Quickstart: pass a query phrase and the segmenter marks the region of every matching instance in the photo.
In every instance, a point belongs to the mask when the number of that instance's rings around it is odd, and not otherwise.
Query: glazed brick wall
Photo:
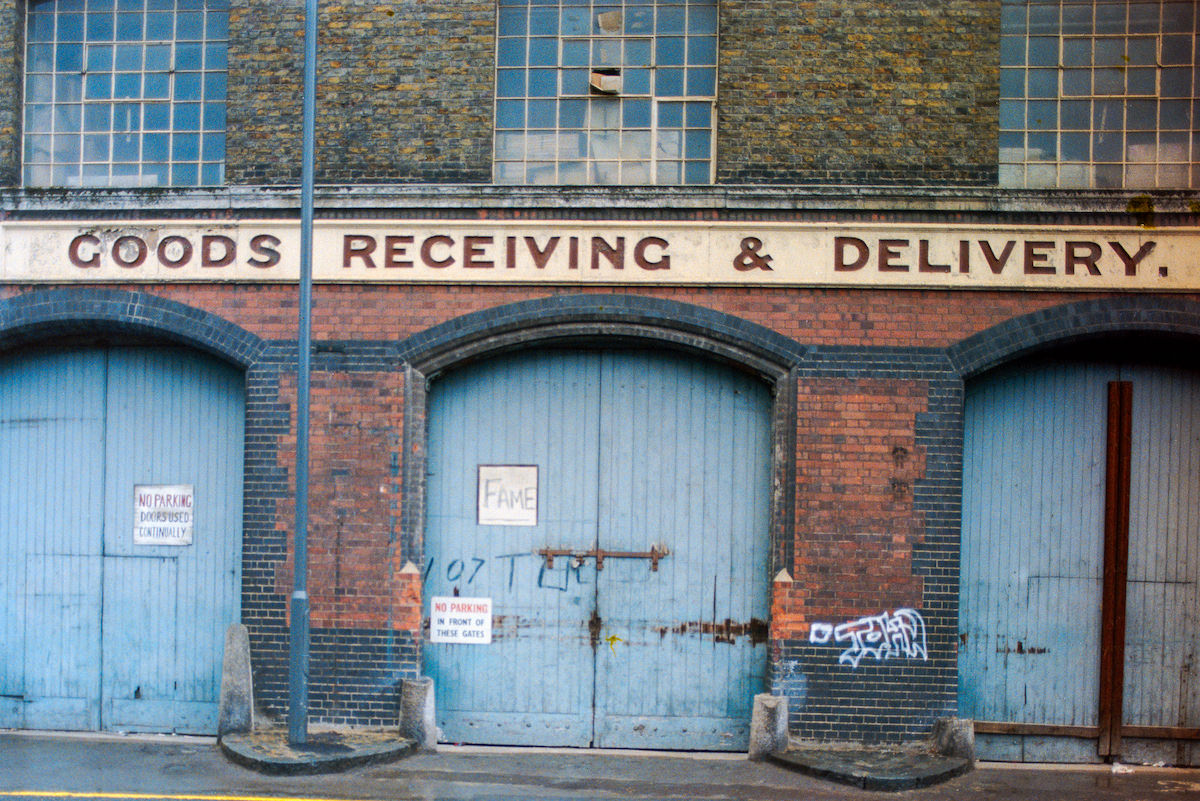
[[[1136,296],[1067,293],[696,289],[672,288],[651,291],[615,290],[618,294],[676,300],[755,322],[796,341],[798,360],[781,385],[795,404],[794,452],[787,455],[794,507],[776,552],[789,572],[772,584],[769,690],[789,697],[793,732],[813,739],[897,742],[924,737],[935,718],[954,711],[963,374],[1001,358],[1008,343],[1093,330],[1114,303],[1129,325],[1147,323],[1200,336],[1200,295]],[[315,721],[393,725],[397,714],[396,683],[421,671],[420,580],[411,563],[421,564],[420,526],[404,526],[404,516],[420,515],[416,497],[406,497],[405,472],[421,468],[406,458],[405,443],[418,447],[423,421],[404,406],[418,388],[408,386],[405,343],[433,326],[520,300],[582,294],[570,288],[343,286],[319,286],[316,290],[310,587],[313,593],[312,714]],[[123,330],[161,330],[173,337],[194,329],[203,347],[248,365],[242,617],[251,630],[257,700],[279,715],[286,709],[287,608],[294,444],[295,287],[233,285],[117,287],[77,286],[58,292],[11,285],[0,288],[0,350],[16,347],[30,338],[32,320],[41,339],[107,329],[97,322],[79,330],[71,321],[99,316]],[[812,624],[844,622],[904,607],[918,610],[926,624],[928,659],[863,660],[856,669],[838,662],[845,644],[812,642]],[[15,308],[29,291],[44,309]],[[991,340],[977,336],[995,326]]]
[[[22,90],[21,79],[23,72],[23,4],[13,0],[0,0],[0,186],[19,184],[20,140],[21,121],[20,116]]]
[[[420,673],[420,575],[399,537],[401,441],[403,381],[392,347],[325,340],[315,347],[311,388],[309,571],[311,640],[310,667],[310,715],[326,723],[393,726],[398,722],[397,684]],[[295,458],[296,351],[292,343],[276,342],[248,377],[246,472],[248,477],[243,576],[243,618],[251,633],[257,703],[270,714],[285,715],[287,706],[288,600],[292,588]]]
[[[721,42],[718,99],[717,183],[926,184],[995,184],[997,175],[1000,0],[961,0],[890,3],[867,0],[724,0],[720,4]]]
[[[490,182],[495,9],[491,1],[348,2],[322,2],[319,9],[316,180],[321,183],[404,182],[471,183]],[[231,3],[228,88],[227,183],[266,185],[299,183],[303,41],[303,3],[298,0],[235,0]]]

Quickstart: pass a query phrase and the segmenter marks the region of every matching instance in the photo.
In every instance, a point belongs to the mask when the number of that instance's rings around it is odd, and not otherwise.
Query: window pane
[[[1066,161],[1088,161],[1090,156],[1090,136],[1086,133],[1063,133],[1061,144],[1061,158]]]
[[[655,94],[660,97],[678,97],[683,95],[683,69],[661,68],[655,72]]]
[[[146,55],[145,64],[146,70],[154,70],[160,72],[170,70],[170,51],[173,48],[166,44],[150,44],[150,46],[146,46]]]
[[[557,64],[558,58],[558,40],[554,38],[535,38],[529,41],[529,64],[537,66],[553,66]]]
[[[591,66],[590,53],[590,43],[585,40],[572,40],[563,43],[563,51],[562,62],[564,66]]]
[[[113,93],[115,98],[122,99],[135,99],[141,97],[141,73],[118,73],[114,78]]]
[[[62,71],[77,71],[82,69],[83,59],[83,45],[79,43],[71,43],[69,44],[58,44],[55,50],[55,60],[54,69]]]
[[[499,101],[497,104],[497,127],[502,128],[516,128],[523,127],[524,123],[524,101]]]
[[[686,116],[687,126],[693,128],[701,127],[710,129],[712,125],[712,107],[711,103],[692,102],[686,105]]]
[[[648,69],[626,69],[623,74],[623,92],[627,95],[643,95],[650,94],[651,90],[651,83],[652,71]]]
[[[168,13],[152,13],[147,15],[146,22],[146,39],[152,41],[171,41],[173,37],[174,20],[172,15]]]
[[[111,70],[113,65],[113,49],[111,46],[95,45],[88,45],[87,50],[87,69],[90,71],[104,71]]]
[[[559,102],[560,114],[560,126],[564,128],[581,128],[586,125],[587,101],[583,100],[564,100]]]
[[[187,161],[198,160],[199,156],[199,135],[195,134],[173,134],[172,139],[171,155],[173,159],[177,161]]]
[[[189,12],[185,13],[179,13],[176,18],[176,27],[175,38],[178,40],[198,40],[203,38],[203,14],[198,12]]]
[[[717,48],[717,42],[716,37],[696,37],[689,40],[688,47],[687,64],[692,65],[708,66],[716,64]]]
[[[163,133],[147,133],[142,136],[142,159],[149,162],[166,162],[169,158],[169,147],[170,135]]]
[[[685,183],[688,185],[702,185],[710,182],[710,161],[688,161],[685,166]]]
[[[143,47],[139,44],[135,45],[127,44],[116,46],[115,69],[124,71],[135,70],[139,70],[143,67],[142,60]]]
[[[109,73],[96,73],[87,75],[85,79],[85,98],[89,100],[104,99],[111,99],[112,95],[112,75]]]
[[[139,138],[137,134],[127,133],[112,136],[112,152],[114,161],[129,162],[135,162],[139,160],[140,156]]]
[[[202,143],[201,158],[207,162],[216,162],[223,164],[225,156],[225,135],[223,132],[206,134],[202,138]]]
[[[689,130],[685,132],[685,157],[689,159],[707,159],[710,154],[710,145],[711,135],[709,131],[705,130]]]
[[[651,100],[626,100],[624,104],[623,123],[624,128],[648,128],[651,123]]]
[[[186,101],[197,100],[201,98],[202,86],[201,73],[195,72],[178,72],[175,77],[175,97],[176,101]]]
[[[684,106],[683,102],[664,102],[658,104],[658,124],[662,127],[682,127]]]
[[[53,106],[49,104],[26,105],[26,121],[25,130],[28,132],[48,132],[52,130]]]
[[[530,69],[528,73],[528,94],[532,97],[554,97],[558,94],[557,77],[557,71],[552,69]]]
[[[529,100],[528,123],[530,128],[554,128],[556,119],[556,101],[552,100]]]
[[[165,130],[169,129],[170,113],[170,105],[163,103],[145,105],[144,122],[144,127],[148,130]]]
[[[621,159],[649,159],[651,155],[651,133],[647,131],[628,131],[622,134],[621,143]]]
[[[1028,65],[1033,66],[1057,66],[1059,62],[1058,53],[1058,47],[1059,41],[1057,37],[1030,37],[1028,41]]]
[[[683,38],[666,37],[657,39],[655,47],[656,57],[656,64],[660,66],[666,66],[683,65],[685,56],[685,42]]]
[[[141,40],[143,37],[144,15],[137,13],[118,13],[116,21],[116,37],[118,41],[128,42]]]
[[[497,71],[497,87],[496,91],[497,97],[505,98],[514,97],[523,97],[525,93],[525,79],[526,71],[522,69],[502,69]]]
[[[526,48],[526,43],[524,39],[508,38],[502,38],[498,40],[497,57],[498,66],[524,66],[526,62],[525,56]]]
[[[703,68],[687,68],[687,94],[691,96],[710,96],[715,94],[715,69],[707,67]]]
[[[685,32],[685,11],[684,7],[663,5],[659,7],[657,16],[656,33],[660,35],[667,34],[681,34]]]
[[[84,131],[107,131],[111,130],[112,107],[106,104],[89,104],[84,107]]]
[[[519,8],[500,7],[498,25],[498,36],[521,36],[527,32],[526,21],[526,8]]]

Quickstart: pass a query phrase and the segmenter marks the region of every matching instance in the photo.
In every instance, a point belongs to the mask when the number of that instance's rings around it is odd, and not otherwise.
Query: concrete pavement
[[[210,738],[120,737],[0,733],[0,800],[157,798],[172,801],[229,801],[267,798],[456,801],[651,799],[740,799],[746,801],[864,799],[976,799],[984,801],[1015,799],[1139,799],[1200,800],[1200,770],[1132,767],[1129,772],[1114,773],[1110,766],[1069,767],[984,764],[971,773],[933,787],[894,793],[867,791],[802,775],[773,764],[747,761],[743,755],[685,755],[676,753],[446,747],[436,754],[416,754],[388,764],[369,765],[343,773],[313,776],[266,776],[229,762]]]

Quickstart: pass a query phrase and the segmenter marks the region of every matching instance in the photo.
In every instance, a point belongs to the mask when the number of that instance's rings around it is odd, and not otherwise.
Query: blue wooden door
[[[549,568],[535,552],[542,547],[591,547],[595,541],[598,498],[595,471],[595,451],[598,438],[598,354],[561,352],[555,358],[509,357],[455,372],[432,385],[429,401],[429,465],[424,600],[427,621],[431,596],[487,597],[493,599],[493,642],[489,645],[425,643],[425,672],[434,678],[438,724],[448,742],[586,746],[590,743],[593,670],[589,626],[594,605],[595,565],[559,558]],[[538,465],[539,503],[537,527],[477,525],[478,465]]]
[[[1121,752],[1131,760],[1200,766],[1200,745],[1175,743],[1162,736],[1162,729],[1200,730],[1200,375],[1193,371],[1161,367],[1123,368],[1121,379],[1133,382],[1132,445],[1128,571],[1126,587],[1126,626],[1122,720],[1127,729]],[[1137,737],[1138,728],[1159,728],[1159,737]]]
[[[596,668],[595,744],[600,747],[676,748],[706,750],[744,750],[748,745],[751,699],[765,683],[768,555],[769,405],[766,389],[756,380],[711,363],[663,355],[641,355],[633,362],[626,356],[607,355],[602,364],[603,405],[599,463],[601,492],[599,540],[606,551],[668,551],[654,571],[645,559],[609,559],[597,577],[597,602],[602,628]]]
[[[968,387],[965,409],[959,672],[959,714],[977,721],[1006,724],[1011,733],[985,733],[976,740],[984,758],[1032,761],[1097,761],[1101,628],[1112,623],[1101,618],[1104,559],[1107,385],[1116,380],[1132,384],[1132,439],[1123,716],[1125,726],[1200,727],[1195,656],[1200,649],[1196,625],[1200,506],[1200,381],[1194,372],[1173,368],[1082,362],[1057,362],[1023,366],[998,372]]]
[[[212,733],[215,729],[224,628],[239,618],[243,393],[241,375],[231,368],[178,349],[88,349],[7,359],[0,373],[0,461],[27,464],[24,472],[6,472],[0,483],[0,548],[5,556],[0,674],[5,682],[1,725],[29,728],[136,730]],[[191,545],[140,545],[134,543],[134,487],[139,486],[190,486],[196,503]]]
[[[965,410],[959,673],[959,714],[975,720],[1025,724],[1093,727],[1098,724],[1100,611],[1103,558],[1106,415],[1106,385],[1117,373],[1107,366],[1063,364],[1001,373],[969,388]],[[1087,761],[1095,758],[1095,741],[1065,738],[1029,739],[984,736],[979,743],[995,758]]]
[[[105,361],[101,352],[27,355],[0,360],[0,727],[87,730],[100,727],[100,653],[102,566],[103,494],[104,433]]]
[[[448,741],[522,744],[739,750],[747,746],[751,698],[763,685],[766,660],[769,396],[761,382],[725,368],[676,356],[643,352],[555,352],[502,358],[454,373],[431,387],[425,598],[454,595],[492,598],[495,621],[492,645],[426,644],[426,670],[436,681],[439,725]],[[479,464],[538,465],[540,503],[536,527],[477,526],[475,484]],[[541,557],[543,549],[571,551],[573,556]]]

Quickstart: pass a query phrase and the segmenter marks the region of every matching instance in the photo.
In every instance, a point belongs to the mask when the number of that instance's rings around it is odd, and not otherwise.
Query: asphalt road
[[[262,775],[229,763],[209,739],[169,737],[105,738],[0,733],[0,801],[350,801],[516,801],[561,801],[725,799],[748,801],[894,799],[993,801],[1027,799],[1200,801],[1200,771],[1134,767],[1127,773],[1114,773],[1110,767],[1032,767],[985,765],[969,774],[933,788],[895,793],[868,792],[796,774],[773,765],[747,762],[743,756],[614,753],[564,750],[446,749],[435,755],[415,755],[391,764],[364,767],[342,774],[302,777],[275,777]]]

